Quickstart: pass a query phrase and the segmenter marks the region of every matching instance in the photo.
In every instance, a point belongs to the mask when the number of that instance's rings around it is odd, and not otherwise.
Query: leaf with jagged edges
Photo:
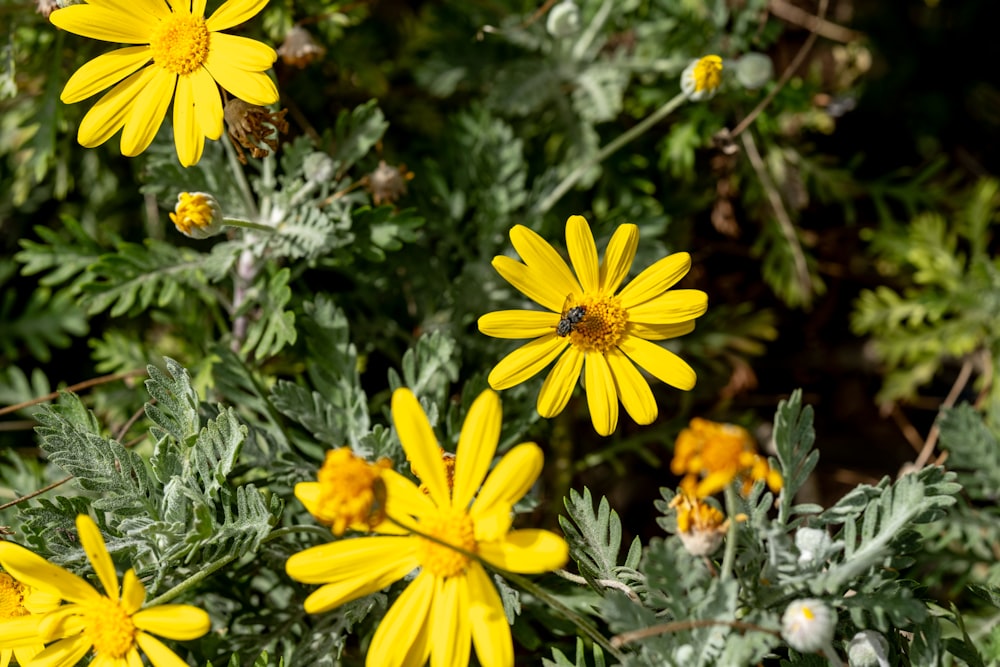
[[[341,111],[337,119],[334,132],[335,136],[335,145],[333,157],[337,165],[337,173],[342,174],[370,151],[381,138],[390,125],[377,105],[377,100],[373,99],[349,111]]]
[[[53,286],[72,281],[70,289],[72,294],[78,294],[81,285],[87,281],[85,273],[89,267],[97,261],[106,250],[90,235],[76,219],[64,215],[61,220],[63,226],[57,230],[39,225],[33,229],[42,242],[23,239],[19,240],[22,250],[15,255],[15,260],[24,265],[22,269],[22,275],[31,275],[48,272],[40,280],[42,285]]]
[[[420,399],[434,407],[434,418],[431,423],[436,423],[439,411],[448,396],[451,384],[457,381],[460,362],[456,340],[439,331],[421,336],[404,354],[402,362],[402,377],[392,368],[389,372],[389,385],[394,390],[402,386],[410,388]]]
[[[101,494],[93,503],[94,508],[113,511],[121,516],[149,513],[155,516],[158,511],[159,489],[152,484],[142,458],[113,439],[103,436],[96,419],[75,394],[61,393],[59,403],[44,408],[35,415],[40,425],[36,428],[42,450],[48,455],[49,460],[73,476],[81,488]]]
[[[778,523],[787,523],[790,518],[794,497],[817,464],[819,457],[818,451],[812,449],[815,439],[815,433],[813,427],[813,412],[811,406],[802,406],[802,390],[797,388],[788,399],[780,402],[774,420],[774,441],[783,481],[783,488],[779,498]]]
[[[564,500],[567,516],[559,516],[559,522],[570,548],[570,555],[577,563],[580,573],[596,591],[603,592],[609,587],[602,582],[617,582],[630,586],[639,578],[635,570],[641,554],[641,543],[637,536],[632,543],[623,565],[618,564],[622,538],[622,526],[617,513],[610,508],[607,498],[602,497],[595,514],[591,492],[585,487],[582,494],[573,489]]]
[[[587,649],[582,638],[577,636],[575,650],[575,661],[571,661],[561,650],[554,648],[552,650],[553,659],[542,657],[542,663],[543,667],[592,667],[603,667],[607,664],[602,650],[598,644],[594,643]],[[588,658],[588,653],[592,659],[592,663]]]
[[[844,542],[842,561],[833,563],[809,581],[813,593],[845,593],[848,588],[861,585],[861,581],[867,577],[875,583],[879,577],[869,576],[870,572],[884,565],[901,551],[900,544],[912,530],[913,524],[928,523],[941,517],[945,509],[954,504],[961,486],[954,482],[955,474],[934,466],[903,476],[890,485],[887,477],[875,487],[868,488],[876,490],[860,515],[849,516],[843,524],[843,531],[835,538]]]
[[[1000,496],[1000,442],[995,433],[988,428],[982,415],[966,402],[956,407],[943,411],[939,417],[940,447],[948,452],[948,468],[957,472],[959,480],[972,499],[995,502]]]
[[[269,358],[297,340],[294,311],[285,309],[292,297],[292,291],[289,284],[291,274],[289,268],[283,268],[265,281],[261,281],[256,292],[256,298],[247,300],[240,308],[236,315],[249,317],[250,321],[241,352],[261,360]]]
[[[185,445],[198,434],[201,427],[199,413],[199,399],[191,383],[191,379],[186,369],[174,359],[165,358],[166,373],[150,363],[147,367],[149,378],[144,382],[152,400],[145,405],[145,414],[155,423],[149,430],[155,441],[161,441],[168,436],[172,437],[178,444]]]

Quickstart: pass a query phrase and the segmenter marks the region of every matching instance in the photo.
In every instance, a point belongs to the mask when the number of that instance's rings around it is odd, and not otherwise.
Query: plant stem
[[[228,226],[238,227],[253,230],[257,230],[269,232],[274,232],[275,228],[270,225],[240,218],[225,217],[223,219],[223,223]]]
[[[177,597],[183,593],[197,585],[223,567],[236,560],[239,554],[234,554],[218,560],[201,569],[190,577],[154,599],[147,602],[144,606],[147,608],[163,604]]]
[[[739,522],[735,520],[737,512],[736,501],[736,492],[731,482],[725,489],[725,496],[726,512],[730,523],[728,533],[726,537],[726,542],[722,566],[720,575],[720,579],[724,581],[731,577],[735,560],[738,526]]]
[[[681,92],[658,109],[637,124],[620,135],[582,163],[562,180],[536,207],[535,211],[541,215],[549,211],[579,180],[589,169],[598,164],[620,148],[640,136],[679,107],[688,98]]]

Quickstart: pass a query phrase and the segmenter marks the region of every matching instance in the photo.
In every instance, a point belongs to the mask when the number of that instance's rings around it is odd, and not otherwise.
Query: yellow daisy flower
[[[19,665],[26,665],[45,648],[38,632],[38,625],[45,613],[59,606],[62,601],[57,597],[25,585],[6,572],[0,572],[0,652],[0,667],[8,667],[13,656]]]
[[[747,493],[756,480],[764,480],[775,493],[782,488],[783,481],[779,471],[771,469],[766,459],[757,453],[756,442],[746,429],[732,424],[722,424],[695,417],[678,436],[671,465],[671,471],[677,475],[684,475],[680,485],[684,492],[691,496],[705,498],[725,489],[733,480],[742,479],[742,493]]]
[[[25,548],[8,542],[0,542],[0,563],[9,574],[25,584],[70,602],[47,613],[38,624],[38,633],[44,642],[56,641],[35,657],[33,664],[49,667],[73,667],[93,648],[92,667],[133,667],[141,664],[140,648],[155,667],[173,667],[186,664],[152,634],[176,640],[191,640],[203,635],[211,628],[207,612],[189,605],[162,605],[141,610],[145,597],[145,589],[131,569],[126,572],[119,591],[119,580],[99,529],[89,516],[80,515],[76,522],[80,542],[107,595],[102,595],[82,578],[47,561]],[[11,637],[5,624],[0,624],[0,646],[6,646]]]
[[[693,60],[681,74],[681,88],[685,95],[692,101],[698,101],[710,99],[717,91],[721,85],[722,81],[723,61],[718,55],[708,55],[697,59]]]
[[[498,391],[526,381],[558,358],[536,398],[539,415],[548,418],[558,415],[566,405],[582,372],[593,425],[600,435],[610,435],[617,427],[619,398],[630,416],[639,424],[651,424],[659,412],[649,384],[635,364],[663,382],[686,391],[694,387],[697,378],[692,368],[675,354],[652,342],[681,336],[694,330],[694,320],[707,310],[707,295],[698,289],[668,290],[688,272],[691,262],[689,253],[675,253],[649,266],[621,290],[617,291],[630,269],[638,243],[638,228],[632,224],[621,224],[610,239],[601,264],[590,228],[582,216],[571,216],[566,223],[566,240],[573,273],[553,247],[529,228],[518,225],[512,229],[509,236],[523,263],[506,256],[495,257],[492,265],[510,284],[551,312],[520,310],[500,311],[483,315],[478,322],[481,333],[498,338],[534,339],[503,358],[488,376],[489,385]]]
[[[223,131],[223,108],[218,86],[251,104],[268,105],[278,101],[277,89],[265,73],[277,58],[274,49],[254,40],[220,32],[250,19],[266,5],[266,0],[227,0],[208,19],[204,18],[206,0],[132,0],[92,0],[53,11],[49,19],[59,28],[93,39],[132,45],[101,55],[81,67],[67,82],[60,99],[68,104],[84,100],[113,85],[85,116],[78,131],[78,140],[85,148],[100,145],[122,128],[121,151],[126,156],[136,156],[150,145],[165,116],[168,105],[173,100],[174,139],[179,160],[185,167],[199,162],[205,138],[218,139]]]
[[[501,404],[495,392],[485,391],[473,402],[461,432],[455,460],[453,488],[448,484],[446,468],[435,435],[416,397],[407,389],[397,389],[392,396],[392,415],[402,446],[427,488],[426,495],[412,481],[391,470],[382,470],[380,478],[385,485],[387,514],[413,530],[459,548],[461,552],[417,534],[379,535],[339,541],[310,548],[290,557],[285,567],[292,579],[311,584],[324,584],[303,603],[308,613],[320,613],[380,590],[415,571],[419,571],[381,621],[370,644],[365,664],[372,667],[426,664],[433,654],[434,665],[468,665],[472,644],[483,667],[511,666],[514,660],[511,635],[500,598],[483,565],[468,553],[499,569],[522,573],[542,573],[562,566],[568,558],[568,546],[562,538],[546,530],[510,530],[513,504],[529,490],[542,470],[543,454],[535,443],[523,443],[510,450],[487,477],[501,430]]]

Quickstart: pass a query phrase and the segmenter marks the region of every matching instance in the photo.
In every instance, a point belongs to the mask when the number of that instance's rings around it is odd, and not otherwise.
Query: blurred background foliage
[[[357,405],[296,407],[332,382],[309,363],[319,355],[346,354],[330,368],[355,368],[356,386],[379,421],[392,383],[424,378],[450,428],[509,344],[479,335],[474,322],[483,313],[519,302],[489,265],[493,256],[512,252],[506,231],[525,223],[561,247],[566,216],[586,214],[601,245],[619,223],[639,225],[638,269],[671,251],[691,251],[695,267],[682,284],[709,293],[710,311],[677,347],[699,372],[698,386],[689,395],[654,385],[662,419],[642,430],[626,420],[611,439],[595,436],[580,396],[552,423],[531,416],[539,379],[503,393],[510,440],[532,438],[548,446],[553,499],[584,483],[612,500],[628,535],[658,535],[650,499],[672,481],[666,463],[675,433],[695,414],[744,423],[764,433],[778,399],[799,386],[815,409],[822,458],[811,492],[826,505],[855,484],[894,474],[937,437],[937,410],[960,404],[940,424],[940,448],[972,475],[995,455],[1000,422],[1000,273],[993,234],[998,215],[1000,96],[992,62],[979,51],[993,39],[985,1],[876,3],[767,0],[580,0],[575,20],[563,2],[274,1],[242,32],[281,47],[275,72],[290,127],[276,156],[250,162],[244,179],[235,175],[230,147],[211,144],[198,168],[179,168],[166,125],[152,148],[136,160],[121,157],[115,139],[92,151],[76,145],[75,130],[91,102],[66,107],[57,98],[69,74],[107,46],[56,31],[45,19],[47,2],[0,1],[0,404],[12,405],[94,376],[135,371],[169,356],[188,368],[199,391],[239,406],[243,418],[274,434],[290,428],[283,414],[310,427],[292,438],[304,457],[318,459],[324,443],[351,438],[350,426],[314,420],[325,410],[357,409]],[[239,263],[255,242],[251,235],[195,242],[176,234],[166,215],[181,190],[210,190],[231,214],[284,210],[288,224],[263,250],[251,284],[239,285]],[[710,52],[725,58],[725,87],[711,101],[687,104],[585,173],[573,189],[554,202],[549,195],[560,181],[678,93],[678,75],[691,60]],[[936,536],[941,553],[975,533],[981,559],[996,551],[996,468],[974,484],[948,535]],[[87,403],[105,423],[124,428],[147,399],[128,379],[86,392]],[[32,451],[33,407],[0,422],[0,448]],[[21,494],[47,483],[50,470],[7,455],[10,489]],[[957,567],[930,576],[946,597],[959,595],[969,576]],[[775,96],[743,133],[720,142],[771,92]],[[372,186],[381,164],[396,174],[389,194]],[[810,39],[816,39],[784,86],[777,83]],[[308,32],[311,48],[285,42],[293,30]],[[973,577],[980,583],[999,576],[995,566]]]

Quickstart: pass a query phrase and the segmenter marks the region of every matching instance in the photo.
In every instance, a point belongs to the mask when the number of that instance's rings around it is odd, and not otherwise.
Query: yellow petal
[[[617,350],[612,350],[606,356],[616,385],[616,389],[621,401],[630,417],[638,424],[645,425],[651,424],[656,419],[658,412],[657,404],[647,381],[624,354]]]
[[[94,39],[116,43],[133,44],[148,44],[154,23],[134,20],[128,15],[124,16],[114,9],[92,4],[78,4],[55,10],[51,14],[49,18],[54,25],[69,32]]]
[[[204,17],[205,11],[207,4],[207,0],[192,0],[191,5],[190,11],[193,16],[200,17]]]
[[[629,309],[629,321],[655,325],[674,324],[694,319],[704,314],[707,309],[707,295],[704,291],[689,289],[669,291],[655,298]]]
[[[292,555],[286,562],[286,571],[292,579],[303,583],[312,584],[379,577],[403,563],[410,566],[400,576],[405,575],[419,564],[413,560],[416,542],[408,537],[378,536],[338,541],[309,548]]]
[[[156,20],[166,18],[170,15],[170,8],[161,0],[88,0],[88,4],[110,10],[122,16],[126,16],[137,22],[144,22],[149,23]]]
[[[586,353],[584,370],[587,400],[593,425],[598,434],[605,436],[610,435],[616,429],[618,418],[619,403],[612,374],[605,357],[599,352]]]
[[[122,48],[99,56],[81,66],[69,79],[60,96],[62,103],[71,104],[86,99],[109,87],[116,84],[136,71],[151,60],[151,51],[147,45]]]
[[[119,583],[117,573],[100,531],[90,515],[77,515],[76,525],[81,545],[89,560],[108,597],[117,601],[119,597]]]
[[[175,653],[156,638],[143,632],[137,632],[135,638],[136,642],[149,659],[154,667],[186,667],[188,663],[179,658]]]
[[[217,84],[205,68],[200,68],[188,76],[195,102],[195,114],[202,133],[208,138],[214,140],[219,139],[223,131],[224,121],[223,107]]]
[[[623,224],[618,227],[609,241],[600,269],[600,290],[606,294],[614,294],[630,270],[637,248],[639,236],[637,225],[631,224]]]
[[[453,507],[466,508],[485,477],[494,457],[499,440],[502,421],[501,402],[496,393],[490,390],[485,390],[478,396],[470,407],[461,430],[456,455],[452,499]]]
[[[303,505],[310,514],[317,515],[319,508],[319,502],[321,491],[321,485],[317,482],[301,482],[296,484],[294,491],[294,495]]]
[[[386,571],[378,571],[365,579],[357,578],[333,583],[322,586],[306,598],[303,606],[305,611],[312,614],[325,612],[344,604],[381,590],[411,573],[419,564],[414,557],[411,562],[394,564],[393,569]]]
[[[438,580],[429,617],[435,621],[430,624],[432,665],[445,665],[464,666],[470,664],[471,642],[471,629],[468,616],[469,604],[469,592],[466,577],[451,577]]]
[[[140,609],[145,600],[146,590],[136,575],[133,569],[129,569],[124,575],[122,583],[122,606],[127,614],[131,614]]]
[[[153,67],[147,67],[134,73],[110,90],[88,111],[81,122],[78,132],[78,140],[81,145],[89,148],[102,144],[123,127],[126,121],[130,116],[135,100],[140,96],[157,69]]]
[[[134,622],[137,628],[172,640],[191,640],[205,635],[211,628],[211,622],[208,614],[203,610],[195,606],[179,604],[164,604],[141,610],[132,616]]]
[[[40,653],[34,659],[31,663],[31,667],[63,667],[75,665],[91,650],[92,644],[84,634],[80,634],[49,645]]]
[[[485,481],[470,510],[470,514],[474,517],[486,512],[495,505],[512,506],[525,495],[537,479],[542,469],[544,457],[540,448],[535,443],[523,443],[516,446],[506,453]]]
[[[531,378],[552,362],[569,344],[568,338],[558,337],[553,333],[529,342],[511,352],[498,363],[489,374],[488,381],[492,388],[499,391],[514,386]]]
[[[433,621],[447,623],[453,619],[432,619],[430,614],[436,586],[435,577],[423,571],[403,592],[382,619],[373,637],[366,659],[366,667],[421,667],[427,662],[431,646],[430,640],[431,636],[430,626]]]
[[[561,568],[566,564],[568,557],[568,546],[564,539],[553,533],[545,530],[530,529],[511,531],[502,541],[480,544],[479,555],[488,563],[502,569],[525,574],[537,574]]]
[[[4,617],[0,625],[0,645],[6,649],[40,645],[42,641],[39,636],[39,624],[41,617],[37,615],[27,615],[18,617]]]
[[[509,667],[514,664],[513,646],[509,626],[498,593],[482,566],[477,563],[471,563],[467,573],[470,606],[468,613],[476,655],[482,667]]]
[[[547,376],[537,397],[537,411],[543,418],[551,418],[556,416],[564,409],[578,382],[583,365],[584,355],[578,348],[570,345],[559,359]]]
[[[663,382],[682,390],[689,390],[694,387],[696,380],[696,375],[693,369],[688,364],[675,354],[658,345],[630,335],[626,335],[619,342],[619,349],[642,368]]]
[[[648,340],[662,340],[674,338],[688,334],[695,329],[695,322],[692,318],[692,320],[670,324],[659,324],[655,325],[629,322],[627,330],[629,334],[641,338]]]
[[[233,65],[226,60],[225,54],[212,48],[203,65],[215,80],[226,90],[233,95],[251,104],[266,106],[278,101],[279,95],[274,83],[266,74],[259,72],[249,72]]]
[[[634,307],[658,296],[674,285],[689,271],[691,264],[690,254],[680,251],[658,261],[643,271],[621,291],[622,307],[630,311]]]
[[[182,166],[187,167],[194,165],[199,161],[203,151],[204,143],[204,135],[199,124],[196,106],[196,99],[190,77],[182,76],[177,79],[176,92],[173,107],[173,125],[175,146],[179,162]]]
[[[598,292],[600,280],[600,272],[595,241],[587,221],[582,216],[576,215],[569,218],[566,224],[566,237],[567,247],[572,264],[584,293],[591,294]]]
[[[173,96],[177,75],[161,68],[149,67],[154,73],[151,80],[135,101],[124,127],[121,140],[122,155],[133,157],[144,151],[151,143],[161,126],[168,107]]]
[[[277,58],[275,50],[259,41],[239,36],[220,33],[211,35],[211,50],[219,51],[227,63],[238,69],[250,72],[263,72],[270,68]]]
[[[86,626],[85,615],[89,606],[94,602],[78,604],[74,603],[63,605],[42,617],[39,623],[39,635],[43,641],[48,642],[65,637],[74,636],[83,632]]]
[[[561,313],[567,295],[573,291],[572,283],[566,283],[556,280],[552,280],[547,276],[510,257],[504,256],[496,256],[491,263],[494,269],[508,282],[519,291],[540,305],[556,313]]]
[[[563,259],[555,249],[537,233],[522,225],[517,225],[511,229],[509,234],[514,247],[524,263],[538,276],[557,287],[563,293],[562,300],[571,292],[579,295],[582,291],[582,287]]]
[[[542,311],[516,310],[505,310],[486,314],[479,318],[478,323],[479,332],[496,338],[517,339],[536,338],[553,332],[558,324],[561,315],[552,312]]]
[[[25,548],[10,542],[0,541],[0,563],[6,572],[22,583],[72,602],[80,602],[91,601],[100,596],[94,588],[81,578],[49,562]]]
[[[450,505],[451,492],[448,484],[444,463],[441,456],[439,444],[423,410],[414,394],[408,388],[401,388],[394,391],[391,401],[392,419],[404,451],[413,468],[418,471],[418,476],[427,488],[432,499],[438,507],[446,507]]]
[[[430,515],[438,511],[431,499],[418,488],[411,480],[392,470],[386,470],[381,473],[386,492],[386,510],[389,515],[400,519],[405,515],[411,515],[419,517]],[[401,529],[397,527],[389,532],[398,533]]]
[[[218,8],[206,22],[206,27],[211,31],[226,30],[250,19],[262,10],[266,5],[268,0],[228,0]]]

